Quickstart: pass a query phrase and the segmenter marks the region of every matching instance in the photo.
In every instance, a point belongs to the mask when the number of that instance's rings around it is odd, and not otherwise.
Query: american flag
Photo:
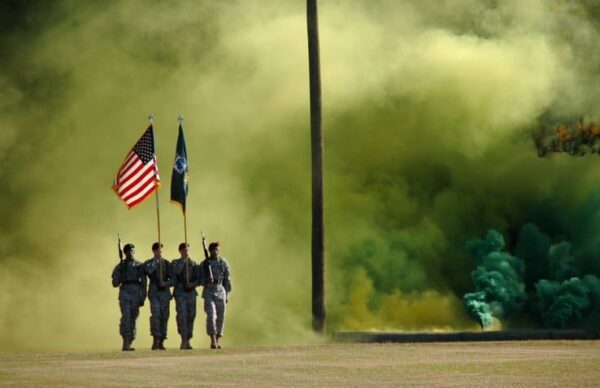
[[[151,124],[126,157],[120,168],[115,179],[113,187],[115,192],[125,203],[130,209],[142,202],[156,190],[160,185],[160,180],[158,166],[154,148],[153,126]]]

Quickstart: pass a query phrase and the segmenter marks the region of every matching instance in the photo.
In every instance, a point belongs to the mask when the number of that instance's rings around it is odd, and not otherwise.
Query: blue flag
[[[180,122],[179,131],[176,148],[176,153],[173,167],[171,183],[171,201],[181,206],[184,215],[186,211],[186,199],[188,192],[188,165],[186,145],[182,126]]]

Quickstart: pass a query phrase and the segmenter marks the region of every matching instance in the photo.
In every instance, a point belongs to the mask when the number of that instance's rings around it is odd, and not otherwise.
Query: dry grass
[[[213,351],[208,350],[152,352],[145,350],[128,353],[117,352],[89,353],[0,353],[0,385],[25,386],[29,385],[44,386],[200,386],[204,385],[257,386],[439,386],[598,386],[600,382],[600,341],[533,341],[527,342],[389,344],[334,344],[321,346],[236,348]]]

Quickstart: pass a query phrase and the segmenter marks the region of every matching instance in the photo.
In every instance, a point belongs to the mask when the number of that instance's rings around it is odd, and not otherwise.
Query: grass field
[[[527,341],[523,342],[386,344],[335,344],[316,346],[232,348],[215,351],[204,349],[185,352],[174,350],[159,352],[140,350],[129,353],[116,352],[86,353],[0,353],[0,385],[25,386],[88,386],[197,386],[201,385],[252,386],[414,386],[600,386],[600,341]]]

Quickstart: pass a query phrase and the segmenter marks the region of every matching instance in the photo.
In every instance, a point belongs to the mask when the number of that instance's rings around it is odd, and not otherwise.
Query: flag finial
[[[183,123],[184,119],[182,115],[180,113],[178,116],[178,121],[180,125]]]
[[[152,125],[153,123],[154,115],[151,113],[149,113],[148,118],[150,124]]]

